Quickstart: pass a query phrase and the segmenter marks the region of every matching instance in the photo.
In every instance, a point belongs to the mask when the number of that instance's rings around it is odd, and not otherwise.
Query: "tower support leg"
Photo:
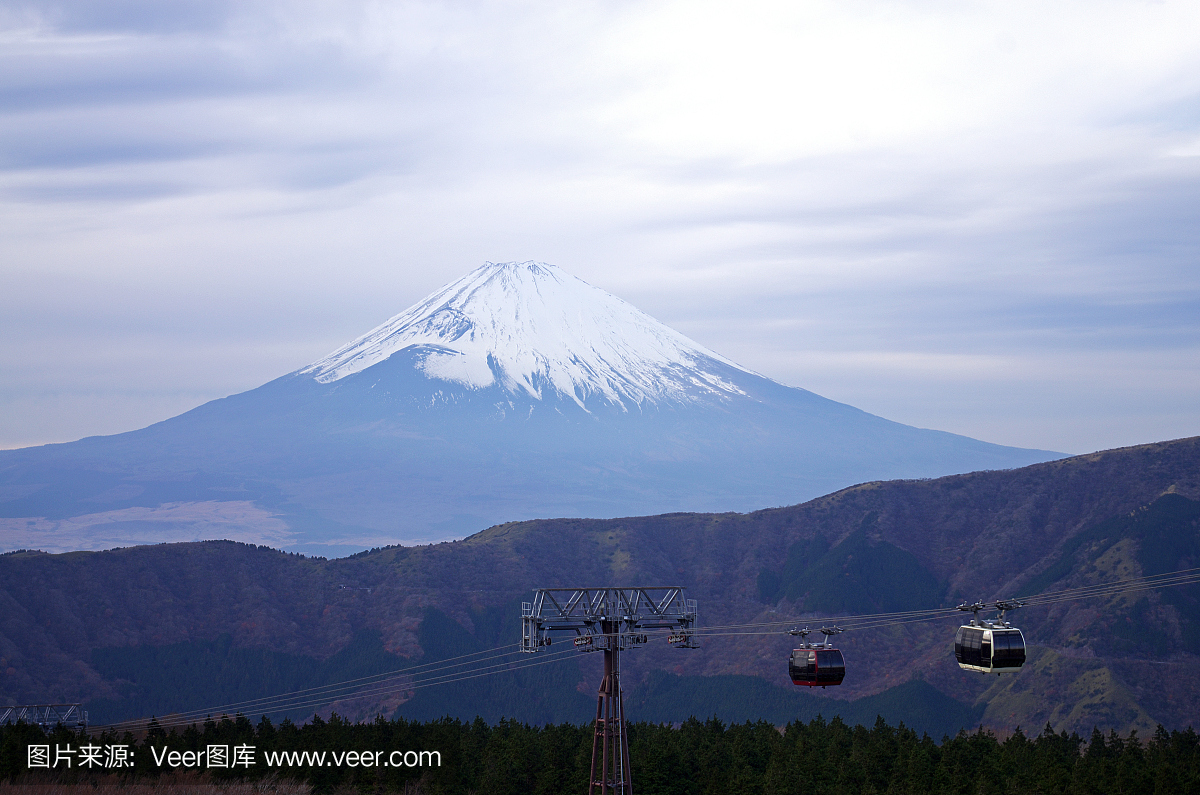
[[[607,640],[607,646],[604,650],[604,676],[599,690],[590,777],[589,795],[632,795],[632,780],[629,768],[629,752],[622,693],[620,682],[620,641],[615,623],[602,622],[602,630]]]

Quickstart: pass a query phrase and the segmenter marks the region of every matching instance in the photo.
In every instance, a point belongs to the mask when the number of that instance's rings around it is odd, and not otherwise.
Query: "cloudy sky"
[[[547,260],[632,303],[705,345],[761,373],[896,420],[1008,444],[1075,452],[1200,434],[1200,3],[1187,2],[698,2],[322,2],[251,0],[0,1],[0,447],[17,447],[134,429],[284,374],[317,359],[487,260]]]

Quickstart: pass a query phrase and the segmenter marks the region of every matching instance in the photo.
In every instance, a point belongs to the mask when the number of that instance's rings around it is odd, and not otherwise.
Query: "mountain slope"
[[[1057,457],[1054,453],[1005,447],[895,423],[742,369],[624,303],[550,266],[533,263],[487,264],[326,358],[249,392],[213,402],[138,432],[0,453],[0,526],[10,548],[67,549],[149,541],[231,538],[328,556],[396,542],[430,541],[460,536],[500,521],[553,516],[611,516],[669,511],[743,511],[801,501],[861,481],[1014,467]]]
[[[535,588],[585,584],[678,583],[699,601],[702,626],[718,626],[794,619],[816,625],[823,616],[888,608],[1003,598],[1200,565],[1200,437],[1075,457],[1010,471],[863,484],[800,505],[745,514],[676,514],[603,520],[544,520],[500,525],[457,542],[382,550],[327,562],[229,542],[149,546],[94,553],[0,555],[0,667],[0,696],[11,703],[148,698],[111,660],[170,661],[183,643],[203,654],[224,634],[257,661],[283,654],[328,661],[368,632],[402,665],[456,655],[460,647],[493,648],[516,639],[520,603]],[[1200,591],[1192,587],[1019,610],[1014,619],[1030,639],[1029,670],[1002,680],[962,672],[949,651],[955,620],[900,625],[838,636],[851,669],[843,686],[817,697],[852,699],[878,696],[880,705],[921,689],[893,690],[920,679],[992,726],[1089,730],[1187,726],[1200,711],[1200,652],[1196,645]],[[717,691],[742,681],[745,699],[770,698],[766,683],[789,688],[784,663],[792,638],[782,634],[706,638],[700,651],[684,651],[651,644],[629,655],[626,685],[655,719],[674,719],[663,710],[706,709],[731,702]],[[596,655],[585,655],[549,680],[530,681],[550,712],[521,720],[562,719],[579,693],[592,698],[599,680]],[[511,685],[492,690],[481,678],[469,690],[442,696],[432,687],[409,707],[425,715],[442,708],[492,710],[515,702]],[[674,674],[668,695],[647,686],[656,671]],[[781,584],[775,593],[762,593],[763,572],[773,572]],[[918,712],[937,707],[928,690],[910,707]],[[924,584],[919,594],[897,585],[899,573]],[[346,706],[370,713],[397,704],[386,701]],[[721,678],[709,686],[693,677],[759,677],[759,682]],[[172,679],[157,667],[143,685]],[[791,590],[794,570],[804,579]]]

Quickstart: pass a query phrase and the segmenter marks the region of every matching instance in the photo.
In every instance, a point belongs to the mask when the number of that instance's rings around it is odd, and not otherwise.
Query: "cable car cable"
[[[261,701],[275,702],[255,705],[241,704],[237,705],[238,711],[273,712],[285,711],[292,708],[290,705],[306,701],[313,703],[325,703],[350,698],[356,698],[377,693],[410,687],[414,684],[439,683],[435,680],[447,680],[465,673],[461,672],[413,679],[406,682],[399,682],[384,684],[380,682],[359,686],[370,688],[354,690],[342,693],[329,693],[301,695],[304,691],[297,691]],[[216,712],[230,712],[231,705],[194,710],[176,715],[177,719],[189,719]],[[499,673],[510,669],[511,661],[488,666],[482,670],[497,669],[491,673]],[[141,723],[137,721],[127,721],[127,723]],[[399,680],[404,677],[394,677]]]
[[[181,718],[199,717],[216,712],[277,711],[280,703],[294,701],[297,697],[306,699],[319,698],[329,702],[364,692],[361,688],[372,687],[386,683],[393,679],[404,679],[408,681],[424,681],[455,675],[462,671],[438,676],[429,676],[437,671],[456,668],[518,653],[514,651],[435,668],[428,668],[430,664],[426,664],[427,670],[417,672],[415,680],[408,678],[412,675],[409,669],[350,680],[323,686],[292,691],[278,695],[190,710],[173,714]],[[107,724],[118,728],[124,725],[142,723],[144,718]]]
[[[285,704],[260,714],[269,714],[329,704],[339,700],[377,695],[384,695],[394,692],[404,692],[483,677],[561,661],[568,658],[564,656],[556,658],[532,661],[497,671],[460,675],[455,678],[444,681],[424,682],[408,685],[398,685],[354,694],[331,700],[326,698]],[[195,722],[194,718],[176,719],[162,725],[167,726],[188,725]]]
[[[217,710],[225,710],[247,708],[256,709],[277,700],[301,694],[328,694],[351,687],[360,687],[373,684],[367,680],[385,681],[389,678],[413,675],[423,676],[436,671],[470,665],[487,660],[519,653],[518,644],[511,644],[507,647],[499,647],[423,664],[409,668],[400,669],[290,692],[276,696],[271,696],[231,703],[204,709],[190,710],[179,714],[184,715],[203,714]],[[449,665],[442,664],[513,646],[513,651],[505,652]],[[117,722],[109,725],[118,726],[126,722]]]
[[[1092,585],[1018,598],[1026,606],[1036,606],[1083,598],[1087,598],[1190,584],[1200,582],[1200,568],[1195,568]],[[934,608],[923,610],[825,617],[821,619],[852,625],[857,629],[870,628],[957,615],[957,608]],[[708,631],[716,629],[736,629],[794,624],[805,619],[798,617],[779,621],[707,626],[695,633],[717,634]],[[773,631],[753,634],[779,634]],[[752,634],[748,633],[721,633],[726,634]]]
[[[520,653],[509,645],[481,651],[416,666],[284,694],[181,713],[170,722],[172,726],[194,723],[196,717],[237,708],[244,708],[269,714],[346,699],[452,683],[564,660],[573,648],[549,653],[550,658],[516,665],[512,661],[486,666],[483,672],[444,674],[436,677],[428,674]],[[1021,606],[1043,606],[1085,598],[1094,598],[1200,583],[1200,567],[1182,570],[1020,597]],[[936,608],[932,609],[832,617],[850,631],[936,620],[956,615],[958,608]],[[797,623],[798,619],[707,627],[688,633],[694,637],[778,635],[779,631],[713,632],[714,629],[738,630]],[[145,720],[131,720],[95,727],[99,730],[148,724]],[[391,678],[412,677],[416,677],[405,683],[378,687]],[[652,631],[643,633],[648,638],[662,636],[665,632]],[[500,652],[473,660],[468,659],[490,652]],[[453,665],[444,665],[455,660],[466,660]],[[982,608],[996,608],[997,602]],[[294,699],[299,696],[303,698],[301,703]]]
[[[1190,584],[1200,583],[1200,569],[1190,569],[1161,575],[1155,575],[1087,586],[1046,594],[1051,598],[1021,597],[1022,606],[1038,606],[1054,604],[1085,598],[1096,598]],[[858,621],[859,616],[827,617],[823,620],[834,620],[846,625],[846,631],[878,628],[888,626],[929,621],[952,617],[959,614],[958,608],[941,608],[932,610],[887,614],[869,614],[861,618],[878,616],[878,620]],[[727,629],[734,630],[744,626],[748,628],[798,622],[794,621],[706,627],[693,631],[693,636],[776,635],[781,631],[742,631],[711,632],[710,629]],[[911,615],[912,618],[893,619],[885,617]],[[984,605],[985,610],[992,605]]]
[[[259,714],[271,714],[324,704],[340,700],[412,690],[488,676],[564,660],[573,649],[567,649],[545,655],[550,659],[533,660],[523,663],[506,663],[497,670],[449,675],[416,680],[411,683],[397,684],[344,694],[332,699],[325,697],[314,699],[305,698],[274,705]],[[156,719],[141,719],[95,726],[96,731],[108,729],[127,729],[145,726]],[[156,721],[163,727],[192,724],[196,722],[196,717],[190,717],[180,714],[172,714],[169,721]],[[194,710],[189,713],[203,713],[207,718],[219,712],[227,715],[229,711],[219,708]]]

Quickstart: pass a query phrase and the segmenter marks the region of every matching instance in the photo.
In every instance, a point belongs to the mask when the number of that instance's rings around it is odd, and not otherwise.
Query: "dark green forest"
[[[634,788],[639,795],[849,795],[861,793],[1063,793],[1085,795],[1116,793],[1200,793],[1200,737],[1191,729],[1168,732],[1160,727],[1149,739],[1094,731],[1088,739],[1047,727],[1031,738],[1019,730],[1002,740],[984,730],[935,740],[903,726],[891,727],[880,717],[870,729],[818,717],[808,722],[795,721],[780,729],[765,721],[727,725],[718,720],[689,720],[677,725],[636,722],[629,728]],[[164,750],[201,752],[211,745],[254,746],[255,765],[207,770],[211,780],[299,779],[322,793],[349,785],[363,792],[395,791],[503,795],[586,793],[593,726],[567,724],[536,726],[504,720],[494,724],[446,718],[424,722],[397,719],[355,724],[337,718],[275,725],[264,719],[256,725],[243,716],[167,732],[155,724],[140,743],[132,735],[80,735],[60,727],[49,735],[27,724],[0,726],[0,777],[10,782],[110,782],[117,776],[105,769],[28,770],[27,746],[45,744],[52,749],[127,744],[133,752],[133,766],[123,770],[122,781],[153,781],[161,772],[153,757]],[[281,751],[323,752],[360,751],[437,751],[441,765],[268,765],[266,754]]]

